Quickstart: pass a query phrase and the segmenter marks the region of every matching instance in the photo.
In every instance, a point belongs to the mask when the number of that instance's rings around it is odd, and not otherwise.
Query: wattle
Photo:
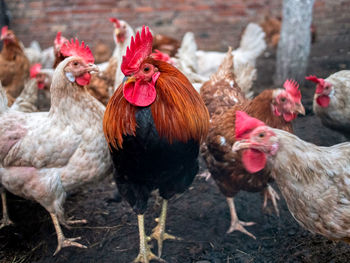
[[[296,118],[298,116],[294,113],[285,113],[284,112],[283,117],[286,122],[290,122]]]
[[[45,84],[43,82],[39,82],[37,83],[38,89],[44,89]]]
[[[317,104],[322,107],[328,107],[328,106],[330,102],[330,97],[325,95],[320,95],[322,96],[318,96],[316,100]]]
[[[86,73],[81,76],[76,78],[76,83],[81,86],[84,86],[89,84],[91,78],[91,74],[87,73]]]
[[[265,167],[266,163],[266,156],[263,152],[253,149],[246,149],[248,150],[244,150],[242,156],[242,161],[244,165],[246,170],[250,173],[255,173],[261,170]]]
[[[123,93],[126,100],[133,105],[141,107],[146,107],[150,105],[155,101],[156,97],[156,90],[153,83],[151,82],[145,82],[140,80],[135,82],[134,82],[124,85],[123,89]]]

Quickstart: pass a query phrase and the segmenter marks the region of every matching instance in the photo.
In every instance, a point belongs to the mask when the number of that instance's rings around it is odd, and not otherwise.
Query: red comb
[[[132,36],[130,44],[127,49],[126,54],[123,58],[121,66],[121,69],[125,76],[129,76],[132,73],[136,72],[139,68],[142,61],[150,55],[152,51],[152,47],[153,37],[148,27],[143,26],[141,33],[137,31],[135,38]]]
[[[113,23],[114,23],[116,28],[120,28],[121,24],[120,26],[120,21],[116,18],[111,17],[110,19],[109,17],[109,21]]]
[[[150,55],[150,56],[156,60],[158,60],[166,62],[170,62],[170,60],[171,60],[169,55],[160,51],[156,49],[155,52]]]
[[[324,79],[320,78],[315,77],[317,76],[311,75],[307,77],[305,77],[305,79],[313,82],[319,84],[323,85],[324,83]]]
[[[263,126],[266,124],[265,123],[255,118],[251,117],[246,113],[242,111],[238,111],[236,112],[235,129],[235,139],[237,140],[241,140],[247,138],[250,132],[259,126]]]
[[[286,80],[283,86],[288,93],[293,97],[294,102],[301,103],[301,93],[299,89],[299,85],[296,81],[292,80]]]
[[[36,76],[40,71],[42,67],[43,66],[39,63],[34,64],[32,67],[31,65],[30,72],[30,78],[35,78]]]
[[[61,51],[62,55],[66,57],[73,56],[78,56],[84,59],[86,63],[94,63],[94,58],[92,53],[87,44],[86,47],[83,40],[80,46],[78,39],[75,39],[75,42],[72,38],[71,41],[72,42],[67,42],[62,46]]]
[[[8,30],[8,26],[3,26],[1,30],[1,36],[5,36],[7,34]]]

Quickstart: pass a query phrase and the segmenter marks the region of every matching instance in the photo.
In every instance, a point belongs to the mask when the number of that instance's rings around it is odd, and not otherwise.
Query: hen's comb
[[[30,72],[30,78],[35,78],[37,74],[41,71],[42,65],[39,63],[34,64],[32,67],[31,65]]]
[[[61,42],[61,31],[58,31],[55,39],[54,42],[55,45],[59,45]]]
[[[5,36],[7,34],[8,30],[8,26],[3,26],[1,30],[1,36]]]
[[[113,23],[114,23],[116,28],[120,28],[121,24],[120,26],[120,21],[116,18],[111,17],[110,19],[109,17],[109,21]]]
[[[73,56],[78,56],[85,60],[86,63],[94,63],[94,58],[92,53],[87,44],[86,47],[83,40],[80,46],[78,39],[75,39],[75,42],[72,38],[70,42],[67,42],[62,46],[61,51],[62,55],[66,57]]]
[[[301,103],[301,93],[299,89],[299,85],[296,81],[292,80],[286,80],[283,86],[288,93],[292,96],[294,101],[298,103]]]
[[[236,112],[235,129],[235,139],[237,140],[241,140],[247,138],[250,132],[259,126],[263,126],[266,124],[265,123],[255,118],[251,117],[246,113],[242,111],[238,111]]]
[[[135,38],[132,36],[130,44],[127,49],[126,54],[123,58],[121,66],[121,69],[125,76],[129,76],[132,73],[136,72],[144,59],[148,57],[151,54],[152,50],[153,37],[148,27],[142,26],[142,32],[137,31]]]
[[[169,55],[160,51],[156,49],[155,52],[150,55],[150,56],[156,60],[158,60],[166,62],[171,63],[171,59]]]
[[[305,79],[313,82],[319,84],[323,85],[324,83],[324,79],[320,78],[315,77],[317,76],[311,75],[307,77],[305,77]]]

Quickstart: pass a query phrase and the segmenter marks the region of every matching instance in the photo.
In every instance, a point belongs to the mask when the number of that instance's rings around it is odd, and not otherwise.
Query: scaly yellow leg
[[[138,255],[133,262],[136,263],[136,262],[147,263],[152,260],[156,260],[160,262],[165,262],[165,261],[153,254],[150,249],[148,243],[148,238],[145,233],[144,224],[144,215],[137,215],[138,219],[139,234],[140,242],[140,250]]]
[[[58,244],[57,248],[54,254],[55,256],[62,248],[66,247],[73,246],[81,248],[86,248],[88,247],[74,241],[79,240],[81,239],[81,237],[71,238],[66,238],[63,233],[59,223],[58,219],[56,215],[52,213],[50,213],[56,232],[57,236]]]
[[[163,241],[167,239],[176,240],[181,240],[181,238],[178,238],[165,232],[166,219],[167,213],[167,207],[168,201],[164,199],[163,198],[162,208],[160,217],[155,220],[159,223],[157,225],[153,230],[151,236],[151,238],[156,239],[158,244],[158,256],[161,257],[163,245]]]

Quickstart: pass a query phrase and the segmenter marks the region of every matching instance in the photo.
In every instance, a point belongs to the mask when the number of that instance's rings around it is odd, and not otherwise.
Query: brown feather
[[[143,62],[152,64],[159,69],[160,75],[155,86],[157,93],[157,97],[155,101],[151,106],[152,115],[157,130],[160,136],[167,139],[171,143],[175,140],[185,142],[191,139],[202,142],[207,134],[209,123],[209,114],[200,96],[195,90],[187,79],[181,72],[171,65],[165,62],[148,58]],[[119,87],[111,99],[107,106],[103,123],[105,134],[107,141],[115,147],[122,148],[123,139],[123,135],[135,135],[136,127],[135,113],[137,108],[126,101],[123,95],[122,86]]]

